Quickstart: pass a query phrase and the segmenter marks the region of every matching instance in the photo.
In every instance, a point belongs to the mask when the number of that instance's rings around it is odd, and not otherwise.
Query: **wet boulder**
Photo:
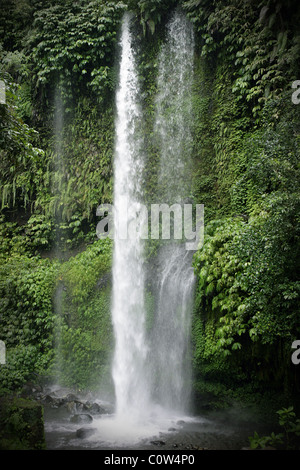
[[[81,438],[79,439],[84,439],[89,437],[95,433],[95,429],[89,428],[79,428],[76,432],[76,437]]]
[[[70,421],[73,423],[79,424],[84,423],[89,423],[93,421],[92,415],[84,413],[79,413],[81,414],[76,414],[72,416],[71,415]]]

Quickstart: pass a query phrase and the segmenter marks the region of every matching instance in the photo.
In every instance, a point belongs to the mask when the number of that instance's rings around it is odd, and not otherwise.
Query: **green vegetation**
[[[113,344],[113,340],[110,313],[111,283],[110,275],[111,259],[111,244],[109,239],[96,242],[83,252],[63,263],[59,272],[54,301],[55,310],[57,315],[56,322],[56,329],[58,333],[56,339],[57,358],[54,358],[52,372],[55,380],[62,384],[78,390],[91,389],[98,389],[105,377],[109,383],[108,371],[110,355]]]
[[[0,421],[1,425],[0,436],[0,450],[41,450],[45,449],[44,425],[43,420],[43,409],[41,405],[33,401],[26,399],[13,397],[13,399],[0,399]]]
[[[249,437],[250,445],[252,449],[262,448],[263,449],[270,447],[274,449],[294,450],[298,450],[298,439],[297,439],[300,435],[300,421],[297,417],[292,406],[291,407],[282,409],[277,411],[279,424],[281,427],[283,432],[277,433],[273,432],[268,436],[259,436],[257,432],[254,433],[254,436]]]
[[[1,308],[1,339],[5,342],[7,350],[6,364],[0,367],[1,393],[18,389],[35,374],[46,375],[67,385],[80,389],[99,385],[102,369],[105,373],[112,343],[110,317],[110,281],[109,272],[111,260],[111,240],[98,240],[83,252],[63,263],[57,260],[42,259],[37,256],[13,255],[2,264],[0,272]],[[55,354],[58,349],[59,353],[58,361]]]
[[[197,391],[215,390],[217,396],[220,381],[232,390],[251,387],[253,391],[275,391],[295,395],[299,389],[299,372],[291,361],[291,344],[299,335],[299,108],[292,103],[292,83],[299,73],[297,66],[299,55],[299,36],[295,21],[299,16],[299,8],[294,1],[284,6],[277,2],[200,2],[188,1],[183,5],[198,32],[198,54],[194,98],[196,118],[195,127],[195,170],[193,180],[194,193],[198,203],[205,203],[205,232],[204,247],[194,256],[194,265],[198,280],[193,328],[195,369],[198,373]]]
[[[53,354],[52,348],[54,317],[51,300],[58,267],[58,263],[36,257],[29,258],[25,255],[16,255],[3,262],[2,259],[0,278],[1,300],[0,308],[1,312],[1,339],[5,342],[7,351],[6,365],[1,365],[0,373],[1,381],[1,391],[7,391],[17,389],[29,378],[32,373],[38,373],[44,370]]]

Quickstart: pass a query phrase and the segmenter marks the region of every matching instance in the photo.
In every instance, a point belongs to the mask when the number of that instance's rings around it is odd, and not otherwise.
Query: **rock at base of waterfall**
[[[81,438],[79,439],[84,439],[89,437],[94,434],[96,430],[91,428],[79,428],[76,432],[76,437]]]
[[[91,415],[87,414],[74,414],[70,419],[71,422],[74,423],[89,423],[93,421],[93,419]]]

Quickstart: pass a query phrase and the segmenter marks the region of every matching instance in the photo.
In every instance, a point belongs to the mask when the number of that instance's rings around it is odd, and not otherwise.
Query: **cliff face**
[[[188,198],[195,204],[205,204],[205,235],[203,248],[194,254],[194,264],[197,281],[192,328],[194,376],[198,391],[222,391],[242,385],[254,389],[294,392],[299,390],[299,371],[291,359],[291,345],[299,336],[299,116],[299,6],[296,0],[283,3],[272,0],[265,5],[259,0],[152,2],[131,1],[129,5],[116,1],[69,2],[45,1],[42,8],[34,1],[28,0],[18,4],[10,0],[0,25],[1,50],[2,54],[0,78],[6,93],[6,104],[0,103],[1,123],[1,195],[0,339],[6,343],[7,363],[0,368],[3,391],[13,390],[21,386],[32,371],[56,376],[56,328],[61,326],[62,350],[66,384],[79,387],[98,386],[98,376],[107,377],[113,339],[110,321],[110,285],[98,283],[110,272],[112,252],[110,240],[96,240],[97,205],[112,202],[114,177],[114,117],[119,58],[118,38],[121,18],[127,8],[133,10],[136,52],[141,90],[145,157],[144,196],[146,204],[162,196],[157,188],[159,152],[154,130],[154,115],[160,53],[166,40],[166,25],[174,8],[179,6],[192,23],[195,43],[192,87],[190,93],[192,108],[188,117],[191,131],[191,159],[188,169]],[[150,278],[147,293],[150,329],[154,310]],[[154,260],[158,250],[154,240],[147,245],[147,260]]]

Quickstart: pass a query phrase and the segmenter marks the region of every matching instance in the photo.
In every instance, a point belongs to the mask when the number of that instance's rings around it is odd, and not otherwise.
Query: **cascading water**
[[[55,199],[60,200],[61,192],[61,178],[65,175],[64,166],[63,140],[64,120],[64,109],[62,97],[59,87],[56,87],[54,98],[54,117],[53,122],[54,136],[54,154],[53,158],[54,180],[51,184],[52,193]],[[55,325],[55,351],[56,355],[55,362],[55,368],[56,384],[60,385],[63,367],[63,359],[61,333],[62,329],[62,302],[63,286],[59,285],[56,290],[53,301],[56,322]],[[55,210],[55,235],[54,254],[59,259],[63,256],[60,247],[60,235],[61,213],[57,210]],[[59,178],[55,175],[60,175],[60,178]],[[55,208],[59,207],[58,203]]]
[[[152,448],[163,441],[150,441],[153,436],[169,440],[167,448],[189,449],[193,437],[197,446],[200,433],[206,444],[209,434],[213,436],[212,447],[223,433],[232,433],[232,428],[214,423],[200,417],[183,417],[189,423],[180,430],[182,421],[176,421],[188,410],[190,373],[189,359],[190,316],[193,300],[194,276],[192,266],[192,251],[188,251],[185,244],[173,241],[161,242],[155,265],[150,268],[156,275],[151,294],[155,296],[155,310],[148,333],[146,326],[146,282],[151,274],[145,271],[146,262],[142,240],[138,237],[127,236],[126,230],[139,212],[143,198],[142,174],[145,163],[141,124],[143,120],[139,102],[140,95],[130,28],[130,17],[126,14],[122,25],[120,75],[117,103],[114,194],[115,224],[113,271],[113,293],[112,316],[115,335],[115,350],[112,373],[115,385],[116,403],[115,414],[111,414],[89,417],[87,424],[80,428],[68,419],[63,419],[55,428],[57,444],[53,448],[90,448],[101,449],[129,447],[133,449]],[[161,203],[182,205],[191,202],[189,196],[191,152],[192,144],[190,125],[192,120],[191,91],[193,72],[193,56],[194,44],[192,28],[184,16],[176,11],[168,24],[166,42],[159,57],[159,64],[154,132],[160,156],[160,167],[157,192],[161,198]],[[91,402],[79,403],[91,410]],[[108,463],[113,463],[114,453],[110,457]],[[66,434],[66,445],[61,437]],[[70,406],[72,402],[68,400],[64,404]],[[239,425],[238,429],[239,441],[241,429]],[[62,123],[57,119],[58,129]],[[177,457],[173,462],[178,463]]]
[[[171,414],[180,414],[188,412],[190,393],[190,387],[191,373],[189,356],[190,320],[193,301],[194,274],[191,265],[191,253],[186,251],[181,245],[169,245],[159,251],[159,261],[157,283],[157,309],[155,325],[153,329],[152,368],[152,376],[155,380],[153,387],[155,401]]]
[[[188,353],[190,322],[190,307],[192,302],[193,272],[191,265],[191,252],[185,249],[185,244],[163,244],[159,251],[157,271],[157,287],[155,291],[155,311],[153,324],[147,329],[146,283],[148,274],[143,245],[148,241],[141,238],[136,222],[143,205],[143,179],[146,162],[143,135],[143,115],[140,104],[140,93],[130,16],[126,14],[123,19],[120,43],[120,62],[119,83],[116,100],[114,179],[114,238],[112,309],[112,321],[114,330],[115,344],[112,366],[112,375],[115,391],[115,413],[92,422],[98,427],[90,439],[98,444],[124,446],[149,438],[176,426],[176,419],[184,413],[189,394],[189,366]],[[189,183],[184,177],[190,152],[189,128],[186,124],[186,113],[190,108],[189,94],[192,71],[193,40],[190,27],[183,16],[176,13],[169,26],[167,42],[160,55],[155,133],[158,138],[161,159],[160,184],[165,189],[162,202],[176,202],[173,197],[182,200],[186,197]],[[181,171],[180,185],[172,172],[174,168]],[[172,86],[164,80],[168,77],[172,80]]]
[[[159,57],[159,66],[157,82],[157,94],[155,102],[155,131],[160,152],[159,185],[161,190],[160,194],[171,203],[180,202],[189,195],[190,187],[190,173],[192,141],[191,129],[192,115],[192,108],[191,95],[193,79],[194,41],[193,28],[183,13],[175,10],[167,26],[167,36]]]
[[[116,413],[117,417],[131,420],[138,419],[148,407],[148,389],[145,372],[145,361],[147,354],[145,335],[145,325],[143,244],[141,238],[132,236],[126,232],[130,224],[139,208],[141,197],[141,172],[143,168],[143,151],[139,128],[142,118],[139,106],[139,89],[130,29],[130,16],[126,14],[122,26],[120,72],[119,88],[117,94],[116,140],[114,178],[114,248],[113,271],[113,296],[112,315],[115,337],[115,352],[113,364],[113,378],[115,386],[116,402]]]
[[[130,17],[126,14],[122,27],[119,89],[117,95],[117,105],[114,195],[115,220],[113,276],[113,304],[112,313],[116,344],[113,366],[113,375],[116,397],[116,414],[136,421],[147,419],[157,404],[162,409],[181,411],[185,410],[189,395],[189,367],[188,352],[190,324],[190,312],[194,279],[190,252],[185,250],[185,244],[167,244],[162,246],[159,252],[155,322],[148,342],[145,326],[145,281],[143,243],[139,237],[122,238],[121,229],[127,228],[138,211],[142,196],[141,176],[144,164],[143,147],[139,125],[143,121],[139,105],[139,87],[130,31]],[[159,58],[158,88],[155,129],[158,139],[160,151],[160,185],[165,189],[160,194],[165,198],[163,202],[182,201],[188,194],[189,182],[187,175],[191,144],[189,121],[191,114],[190,94],[192,82],[193,60],[193,31],[184,15],[176,12],[169,23],[167,39]],[[135,213],[130,213],[129,208],[133,208]]]
[[[165,202],[182,204],[188,200],[190,183],[189,170],[192,141],[190,125],[192,116],[191,91],[193,76],[194,37],[192,27],[184,15],[176,11],[168,24],[167,37],[159,58],[159,69],[157,85],[156,112],[155,128],[160,150],[160,170],[159,179],[160,193]],[[192,265],[192,252],[186,250],[185,244],[171,242],[161,245],[158,257],[156,319],[152,334],[153,338],[152,371],[154,379],[154,397],[163,407],[180,412],[186,411],[189,403],[190,389],[190,369],[189,352],[190,322],[193,297],[194,276]]]

